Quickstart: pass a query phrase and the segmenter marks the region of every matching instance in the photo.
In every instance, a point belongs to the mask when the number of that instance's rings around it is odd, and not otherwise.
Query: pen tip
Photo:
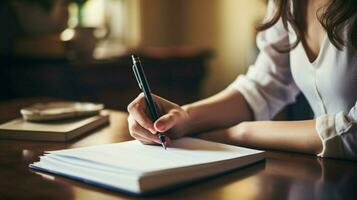
[[[161,143],[164,149],[167,150],[167,148],[165,142]]]

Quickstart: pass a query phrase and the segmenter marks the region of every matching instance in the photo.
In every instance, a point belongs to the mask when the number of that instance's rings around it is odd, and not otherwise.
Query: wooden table
[[[235,171],[231,173],[178,189],[172,192],[144,198],[134,197],[110,191],[56,176],[40,174],[27,168],[29,164],[38,160],[38,156],[47,150],[54,150],[66,148],[71,148],[124,141],[131,139],[128,133],[126,117],[127,113],[116,111],[111,111],[110,126],[95,131],[87,135],[69,142],[39,142],[8,140],[0,140],[0,199],[130,199],[238,199],[353,199],[357,199],[357,163],[348,161],[321,159],[308,155],[278,152],[267,152],[267,157],[265,163],[261,163]],[[0,123],[18,115],[18,109],[39,100],[36,99],[25,100],[0,103]]]

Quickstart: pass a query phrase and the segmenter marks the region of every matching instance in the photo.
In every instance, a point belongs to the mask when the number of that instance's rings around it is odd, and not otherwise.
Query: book
[[[67,141],[86,133],[94,129],[109,123],[109,119],[108,115],[97,115],[91,117],[71,119],[66,120],[43,122],[40,123],[27,121],[22,118],[15,119],[6,123],[0,125],[0,139],[21,139],[28,140],[51,141]]]
[[[194,138],[187,137],[175,140],[165,151],[161,146],[153,145],[144,145],[135,140],[119,143],[45,152],[44,156],[41,156],[39,161],[29,165],[30,168],[63,176],[97,186],[116,191],[130,193],[128,194],[142,195],[156,193],[177,187],[192,182],[226,172],[264,160],[264,152],[256,150],[229,145]]]

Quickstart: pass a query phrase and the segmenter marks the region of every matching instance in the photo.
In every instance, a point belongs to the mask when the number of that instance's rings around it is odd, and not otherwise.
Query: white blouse
[[[257,46],[261,50],[253,66],[250,66],[247,73],[240,76],[228,87],[238,89],[252,108],[256,120],[264,120],[272,118],[286,105],[294,102],[297,95],[301,92],[304,94],[313,110],[316,118],[316,129],[322,141],[323,151],[317,155],[323,157],[329,157],[353,159],[357,159],[357,50],[352,45],[350,39],[352,21],[356,19],[356,13],[347,25],[343,35],[348,44],[342,50],[338,50],[329,40],[326,35],[317,58],[312,62],[310,62],[301,43],[294,49],[288,53],[279,53],[272,46],[285,47],[295,41],[296,36],[290,27],[288,32],[283,27],[281,20],[272,27],[258,34],[257,39]],[[269,5],[268,16],[273,8]]]

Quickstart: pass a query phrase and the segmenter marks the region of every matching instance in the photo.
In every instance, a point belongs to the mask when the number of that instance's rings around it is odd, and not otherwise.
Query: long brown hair
[[[324,7],[325,8],[320,8],[316,14],[319,20],[326,32],[328,37],[331,42],[337,49],[341,50],[343,46],[347,45],[342,36],[342,31],[348,21],[356,12],[357,8],[357,4],[356,0],[332,0]],[[292,12],[292,8],[299,8],[301,5],[301,0],[274,0],[275,6],[275,11],[271,19],[257,27],[257,31],[262,31],[267,29],[271,27],[275,24],[281,19],[285,29],[288,30],[288,25],[289,23],[296,35],[296,40],[289,47],[282,49],[276,49],[280,52],[287,52],[296,47],[303,38],[302,32],[304,27],[302,27],[301,20],[298,15],[297,15]],[[351,28],[351,33],[349,37],[351,37],[352,44],[356,49],[357,45],[357,30],[356,19]],[[318,12],[323,9],[323,12]]]

